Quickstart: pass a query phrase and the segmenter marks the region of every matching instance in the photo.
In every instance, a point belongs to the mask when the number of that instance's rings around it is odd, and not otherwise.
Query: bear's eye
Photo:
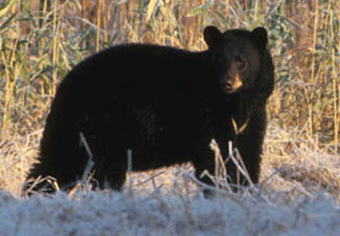
[[[238,54],[235,58],[235,61],[239,67],[244,67],[246,63],[244,59],[239,55]]]

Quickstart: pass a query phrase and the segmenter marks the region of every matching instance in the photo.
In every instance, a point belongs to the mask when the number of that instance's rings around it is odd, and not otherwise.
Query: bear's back
[[[54,102],[63,105],[50,111],[57,114],[51,115],[46,122],[56,122],[57,115],[64,114],[64,125],[69,127],[70,136],[77,136],[80,131],[93,143],[100,139],[101,144],[96,144],[94,148],[110,147],[112,140],[117,140],[118,146],[135,150],[140,154],[138,160],[143,160],[144,164],[135,164],[144,168],[149,168],[148,163],[152,166],[153,162],[147,160],[150,156],[155,158],[160,155],[177,158],[178,149],[183,150],[182,158],[188,157],[196,150],[200,143],[195,137],[204,137],[211,139],[207,133],[217,131],[211,126],[221,127],[222,117],[225,117],[221,102],[219,87],[214,84],[214,76],[209,61],[208,52],[191,52],[169,47],[150,45],[131,44],[112,47],[84,60],[73,69],[60,84]],[[219,119],[218,123],[213,120],[207,125],[202,115],[206,110],[205,105],[211,110],[216,107],[215,113],[222,116],[215,116],[210,119]],[[163,158],[159,166],[169,163],[174,163],[171,159]],[[216,101],[206,105],[206,99]],[[52,123],[47,126],[56,126]]]

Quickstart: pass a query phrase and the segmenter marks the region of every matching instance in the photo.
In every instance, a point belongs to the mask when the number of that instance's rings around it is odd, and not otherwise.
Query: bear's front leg
[[[250,118],[246,127],[237,136],[237,147],[247,170],[250,178],[253,184],[257,184],[259,180],[260,174],[260,168],[262,149],[266,126],[266,115],[264,107],[263,109],[253,113]],[[241,176],[241,184],[245,186],[249,185],[249,183],[244,176]]]

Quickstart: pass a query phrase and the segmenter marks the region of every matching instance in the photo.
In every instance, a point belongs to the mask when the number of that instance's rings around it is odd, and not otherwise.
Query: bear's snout
[[[224,92],[229,93],[233,93],[240,89],[241,88],[243,84],[241,79],[239,75],[237,74],[233,75],[229,75],[221,81],[221,88]]]
[[[227,75],[227,79],[226,77],[221,83],[221,86],[223,90],[227,92],[232,90],[234,82],[234,79],[232,77],[228,76]]]

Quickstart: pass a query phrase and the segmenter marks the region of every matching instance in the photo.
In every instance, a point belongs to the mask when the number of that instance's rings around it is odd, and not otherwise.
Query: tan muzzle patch
[[[243,84],[241,79],[240,78],[239,73],[236,73],[235,76],[233,86],[232,86],[234,90],[236,90],[242,87]]]

